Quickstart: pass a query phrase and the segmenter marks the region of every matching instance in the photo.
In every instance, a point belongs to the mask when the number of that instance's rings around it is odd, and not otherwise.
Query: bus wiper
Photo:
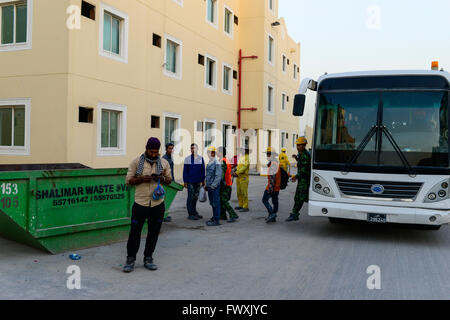
[[[403,164],[408,170],[410,177],[415,177],[416,173],[408,161],[405,155],[401,149],[396,142],[394,138],[386,126],[382,125],[381,128],[382,132],[384,132],[397,154],[401,160]]]
[[[378,130],[378,126],[374,125],[371,129],[366,135],[353,154],[352,158],[346,163],[343,172],[342,170],[342,174],[346,174],[348,173],[351,166],[359,157],[370,141],[374,134],[376,134]]]

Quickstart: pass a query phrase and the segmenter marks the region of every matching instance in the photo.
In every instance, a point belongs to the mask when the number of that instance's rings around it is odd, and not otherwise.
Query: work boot
[[[240,217],[231,217],[227,222],[229,223],[233,223],[237,221],[239,218]]]
[[[194,215],[189,215],[188,219],[191,220],[198,220],[201,219],[196,216]]]
[[[298,221],[299,219],[299,217],[295,215],[291,214],[285,221],[288,222],[294,221]]]
[[[134,270],[135,262],[135,258],[131,257],[127,257],[126,263],[123,269],[123,272],[128,273],[132,272]]]
[[[168,216],[162,220],[165,222],[172,222],[172,218],[169,216]]]
[[[239,210],[244,209],[242,207],[238,206],[234,208],[236,209],[234,210]]]
[[[251,211],[247,208],[242,208],[238,211],[245,213],[246,212],[248,212]]]
[[[153,258],[151,257],[145,257],[144,260],[144,267],[149,270],[152,271],[154,271],[158,269],[157,265],[153,263]]]
[[[197,213],[196,213],[193,215],[197,218],[199,219],[197,220],[203,219],[203,216],[202,216]]]
[[[276,214],[272,214],[268,216],[266,220],[266,223],[272,223],[276,222],[276,218],[277,216]]]
[[[209,226],[219,226],[220,224],[218,221],[214,220],[210,220],[206,222],[206,225]]]

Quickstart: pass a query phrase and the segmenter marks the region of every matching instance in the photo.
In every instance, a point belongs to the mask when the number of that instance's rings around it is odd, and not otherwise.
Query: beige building
[[[300,80],[300,45],[289,37],[284,20],[278,18],[278,0],[73,0],[0,0],[0,163],[81,163],[94,168],[123,167],[142,152],[149,136],[159,136],[163,142],[176,142],[176,177],[181,178],[181,162],[189,153],[189,145],[196,141],[203,151],[208,145],[226,145],[231,156],[238,144],[250,143],[253,164],[265,163],[263,152],[268,144],[278,150],[285,145],[290,157],[295,151],[294,142],[299,133],[299,119],[292,116],[292,102]],[[258,56],[242,60],[242,108],[250,110],[241,111],[241,127],[248,133],[238,135],[239,75],[239,50],[245,56]]]

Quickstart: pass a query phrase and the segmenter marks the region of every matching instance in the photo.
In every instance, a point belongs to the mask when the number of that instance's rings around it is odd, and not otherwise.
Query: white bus
[[[450,74],[445,71],[374,71],[324,75],[317,80],[304,79],[294,103],[294,116],[303,116],[307,89],[318,92],[315,110],[314,138],[312,144],[312,168],[309,207],[309,215],[327,217],[334,223],[343,219],[363,220],[375,223],[395,223],[425,225],[430,229],[439,229],[441,225],[450,222],[450,204],[449,189],[450,179],[448,125]]]

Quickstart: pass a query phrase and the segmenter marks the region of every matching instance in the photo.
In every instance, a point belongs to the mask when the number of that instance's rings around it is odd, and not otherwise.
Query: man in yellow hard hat
[[[280,167],[287,172],[291,171],[290,170],[290,163],[288,159],[288,157],[286,153],[287,152],[286,148],[282,148],[280,155],[279,154],[279,159]]]
[[[297,162],[297,169],[298,171],[296,175],[292,175],[292,182],[298,181],[295,196],[295,203],[291,213],[289,217],[286,221],[298,221],[301,208],[305,202],[308,202],[309,196],[309,191],[311,172],[311,157],[310,153],[306,150],[307,140],[305,137],[299,137],[296,141],[296,143],[298,154],[293,156]]]
[[[241,154],[239,158],[237,167],[235,172],[234,172],[233,176],[237,178],[237,189],[238,205],[235,209],[241,212],[249,212],[248,203],[248,195],[249,173],[250,162],[249,159],[249,154],[250,150],[246,147],[247,148],[240,148],[239,150]]]

